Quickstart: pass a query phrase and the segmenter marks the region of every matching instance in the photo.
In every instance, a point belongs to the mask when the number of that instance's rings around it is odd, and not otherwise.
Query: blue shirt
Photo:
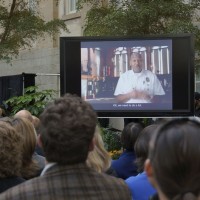
[[[127,179],[128,177],[138,175],[137,168],[134,162],[136,158],[134,151],[129,151],[125,150],[120,156],[119,159],[115,160],[112,160],[111,166],[115,171],[116,172],[118,177],[123,179]]]
[[[132,199],[137,200],[147,200],[156,193],[156,191],[153,187],[148,180],[147,176],[145,172],[141,173],[136,176],[129,177],[129,178],[125,180],[125,181],[128,186],[130,190],[132,195]]]

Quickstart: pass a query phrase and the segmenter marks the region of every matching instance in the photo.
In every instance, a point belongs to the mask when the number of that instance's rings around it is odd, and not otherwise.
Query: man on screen
[[[156,95],[164,95],[165,93],[163,89],[159,80],[155,74],[148,70],[144,70],[143,67],[143,62],[141,54],[135,52],[131,54],[130,61],[130,65],[132,69],[127,71],[121,75],[118,81],[114,94],[116,98],[119,103],[151,103]]]

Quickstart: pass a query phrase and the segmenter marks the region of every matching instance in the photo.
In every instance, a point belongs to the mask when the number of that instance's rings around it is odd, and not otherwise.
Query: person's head
[[[145,170],[149,178],[149,179],[156,188],[158,192],[160,199],[192,200],[198,198],[192,198],[199,195],[200,191],[200,147],[199,143],[200,139],[200,123],[192,119],[188,119],[175,119],[165,123],[158,128],[156,132],[153,136],[150,142],[149,151],[149,158],[145,164]]]
[[[136,156],[136,160],[135,162],[138,168],[138,172],[140,173],[144,171],[144,167],[145,161],[148,157],[149,143],[150,140],[152,136],[155,132],[155,131],[158,126],[158,124],[153,124],[146,127],[140,132],[135,144],[134,148]]]
[[[17,117],[12,120],[12,125],[15,129],[23,138],[22,155],[23,153],[23,164],[24,166],[28,164],[32,160],[32,156],[35,150],[36,144],[36,134],[32,123],[27,119],[22,117],[22,118]]]
[[[0,121],[0,178],[3,178],[20,176],[20,174],[22,163],[22,156],[21,152],[22,142],[22,138],[20,134],[8,123],[3,121]]]
[[[111,164],[111,157],[107,151],[104,146],[104,143],[101,134],[100,129],[97,125],[94,136],[94,150],[89,152],[88,157],[86,162],[88,166],[94,169],[98,172],[104,172],[108,170]]]
[[[77,96],[69,94],[65,94],[65,96],[57,99],[53,102],[49,104],[40,116],[41,125],[40,134],[40,138],[44,153],[48,162],[56,162],[59,164],[72,164],[84,162],[86,161],[89,150],[93,149],[92,141],[94,134],[97,121],[97,116],[93,109],[91,105]]]
[[[32,122],[36,131],[37,134],[39,134],[39,130],[40,120],[39,118],[33,115],[32,116],[33,121]]]
[[[8,117],[1,117],[0,120],[1,121],[8,123],[11,125],[12,123],[12,118]]]
[[[124,128],[121,135],[121,142],[123,149],[129,150],[130,151],[134,150],[134,146],[139,134],[143,128],[143,125],[140,123],[135,122],[131,122],[127,124]]]
[[[33,121],[32,114],[27,110],[21,110],[17,112],[14,116],[14,118],[24,118],[28,119],[32,124]]]
[[[143,66],[143,62],[142,55],[136,52],[133,52],[130,57],[130,65],[132,69],[135,73],[140,73],[142,70]]]

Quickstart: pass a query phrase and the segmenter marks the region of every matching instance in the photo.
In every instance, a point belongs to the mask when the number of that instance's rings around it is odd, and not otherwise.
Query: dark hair
[[[155,132],[156,128],[158,128],[158,124],[153,124],[144,128],[140,133],[136,141],[134,148],[136,156],[136,158],[135,162],[138,168],[138,172],[140,173],[144,171],[144,164],[146,159],[148,158],[149,142],[152,136]]]
[[[124,128],[121,135],[121,139],[122,147],[127,150],[133,150],[134,148],[135,143],[141,130],[143,129],[143,125],[141,123],[131,122],[132,123],[128,123]]]
[[[46,107],[46,108],[40,117],[41,123],[41,133],[40,131],[43,149],[47,160],[50,162],[56,162],[60,164],[72,164],[84,162],[86,160],[90,144],[92,140],[97,122],[97,116],[90,104],[83,100],[79,97],[75,95],[67,94],[62,97],[57,99]]]
[[[149,157],[154,172],[155,178],[161,190],[169,199],[180,200],[182,199],[187,200],[197,199],[200,191],[200,127],[200,123],[194,119],[182,118],[172,120],[161,125],[153,136],[150,142]]]
[[[200,100],[200,93],[196,92],[194,94],[195,100]]]

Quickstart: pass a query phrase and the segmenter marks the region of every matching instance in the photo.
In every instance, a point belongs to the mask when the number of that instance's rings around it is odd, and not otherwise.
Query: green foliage
[[[180,0],[126,0],[120,1],[121,3],[117,0],[106,1],[88,0],[78,0],[78,8],[80,9],[86,4],[90,4],[91,8],[87,13],[86,18],[86,22],[84,28],[84,35],[89,36],[128,36],[149,35],[164,34],[193,33],[195,36],[195,45],[196,55],[195,61],[196,70],[200,64],[200,29],[197,23],[200,22],[200,0],[192,0],[188,1]],[[109,2],[106,5],[105,2]]]
[[[23,96],[15,96],[9,99],[5,102],[7,104],[10,111],[10,115],[13,115],[17,112],[23,109],[29,110],[32,115],[39,116],[48,102],[50,102],[53,98],[54,93],[55,95],[55,91],[53,90],[49,90],[35,91],[39,88],[36,86],[32,86],[26,88]]]
[[[102,136],[106,150],[108,151],[121,150],[121,145],[120,136],[121,132],[117,132],[113,131],[109,128],[101,128],[102,132]]]
[[[118,159],[122,152],[122,147],[120,139],[121,133],[121,131],[113,131],[112,128],[105,128],[101,127],[102,139],[103,139],[105,148],[109,153],[113,160]]]
[[[55,19],[47,22],[43,20],[43,19],[37,11],[37,9],[33,9],[28,5],[28,1],[24,0],[18,1],[12,0],[10,4],[6,3],[6,1],[0,0],[0,30],[1,28],[0,37],[0,60],[4,60],[10,62],[13,56],[17,56],[19,53],[19,49],[23,47],[23,48],[27,48],[31,47],[32,42],[39,38],[44,38],[46,33],[53,36],[61,30],[68,31],[68,30],[63,20]],[[35,0],[35,5],[38,5],[40,1],[39,0]],[[56,1],[58,0],[53,0]]]

